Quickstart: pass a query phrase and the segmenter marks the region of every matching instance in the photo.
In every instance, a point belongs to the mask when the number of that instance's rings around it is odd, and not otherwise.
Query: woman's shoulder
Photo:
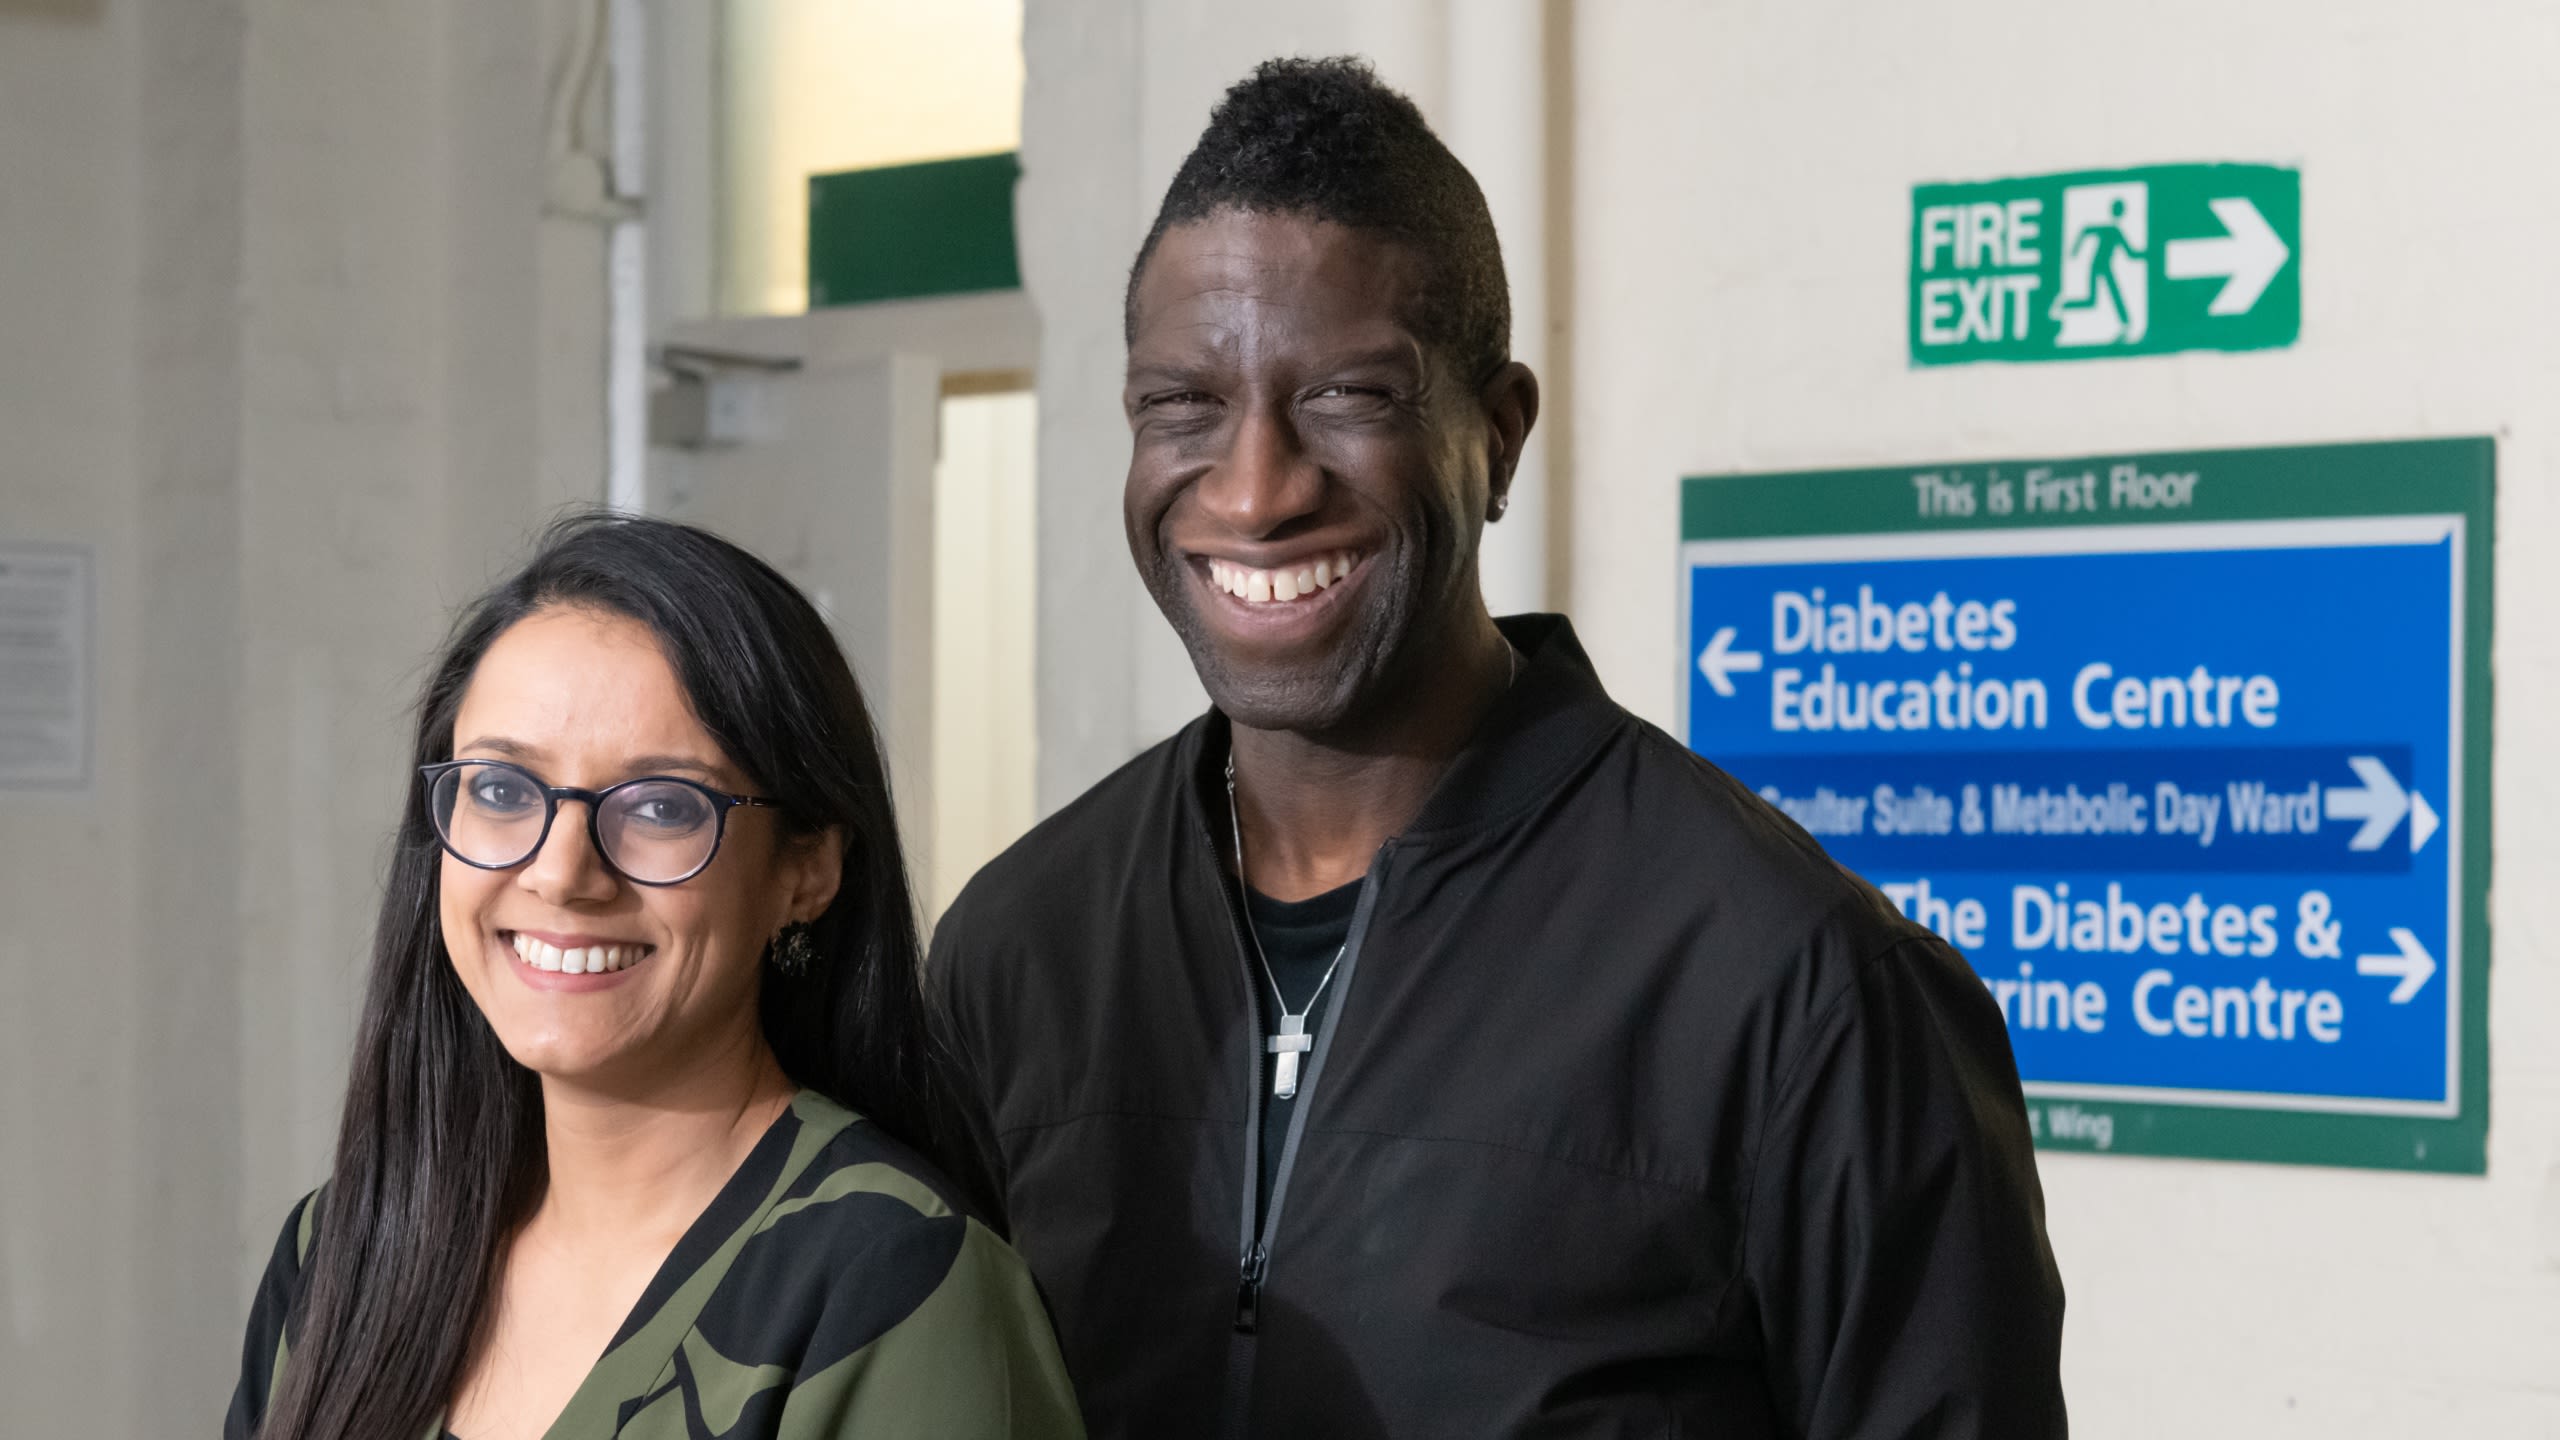
[[[277,1339],[282,1339],[284,1321],[298,1295],[325,1206],[326,1183],[304,1194],[290,1208],[278,1234],[252,1302],[252,1327],[271,1327]]]
[[[1024,1262],[1001,1238],[966,1211],[955,1190],[924,1155],[842,1107],[805,1091],[791,1111],[795,1167],[787,1168],[695,1325],[705,1353],[793,1374],[793,1408],[839,1418],[822,1433],[990,1433],[988,1414],[1010,1414],[1005,1433],[1060,1437],[1082,1433],[1045,1311]]]
[[[262,1420],[275,1383],[281,1372],[289,1342],[288,1325],[316,1235],[326,1185],[305,1194],[289,1211],[255,1291],[244,1337],[241,1372],[224,1430],[226,1438],[253,1435]]]
[[[918,1263],[955,1256],[973,1218],[960,1191],[926,1155],[854,1111],[812,1090],[797,1095],[785,1122],[798,1128],[789,1137],[791,1154],[738,1258],[742,1267],[760,1252],[788,1252],[793,1269],[829,1269],[828,1258],[849,1262],[894,1251],[911,1253]]]
[[[296,1275],[307,1262],[316,1237],[328,1187],[325,1182],[300,1196],[288,1210],[269,1259],[270,1272],[280,1267]]]
[[[824,1210],[830,1223],[865,1218],[874,1223],[898,1217],[892,1201],[922,1221],[975,1213],[964,1192],[928,1155],[853,1109],[814,1090],[799,1091],[783,1122],[795,1128],[775,1207],[793,1212]],[[844,1210],[831,1209],[839,1202],[856,1196],[873,1197]]]
[[[796,1367],[847,1356],[896,1329],[952,1285],[975,1285],[985,1267],[1020,1269],[1018,1257],[966,1211],[954,1189],[924,1155],[839,1104],[804,1090],[790,1111],[792,1156],[757,1215],[746,1223],[728,1270],[696,1323],[704,1339],[723,1356],[762,1356],[767,1364],[789,1356]]]

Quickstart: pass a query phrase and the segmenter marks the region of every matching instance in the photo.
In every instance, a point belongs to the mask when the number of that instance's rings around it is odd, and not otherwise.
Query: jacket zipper
[[[1260,1232],[1259,1175],[1263,1110],[1259,1102],[1262,1056],[1260,1044],[1250,1044],[1247,1060],[1247,1116],[1238,1291],[1233,1331],[1241,1335],[1252,1335],[1258,1326],[1259,1294],[1267,1268],[1267,1251]],[[1226,859],[1216,843],[1204,818],[1198,829],[1201,841],[1211,854],[1248,1003],[1248,1024],[1259,1040],[1259,993],[1243,930],[1241,876],[1229,883]]]
[[[1234,1329],[1239,1334],[1250,1335],[1256,1333],[1258,1326],[1260,1292],[1267,1270],[1268,1255],[1265,1243],[1258,1238],[1243,1256]],[[1247,1203],[1250,1209],[1257,1201],[1249,1199]]]
[[[1244,929],[1243,879],[1239,874],[1228,886],[1226,862],[1203,821],[1200,836],[1211,851],[1227,905],[1232,940],[1249,999],[1250,1044],[1246,1094],[1248,1110],[1237,1303],[1233,1328],[1236,1334],[1250,1337],[1258,1331],[1261,1292],[1267,1277],[1272,1240],[1294,1166],[1297,1145],[1319,1076],[1314,1055],[1329,1047],[1320,1039],[1318,1052],[1311,1052],[1295,1100],[1267,1211],[1262,1208],[1259,1197],[1264,1111],[1260,1093],[1263,1082],[1262,1025],[1250,1017],[1260,1013],[1260,989]],[[1381,845],[1362,883],[1341,963],[1341,990],[1322,1027],[1329,1035],[1347,1002],[1374,901],[1396,841],[1391,839]]]

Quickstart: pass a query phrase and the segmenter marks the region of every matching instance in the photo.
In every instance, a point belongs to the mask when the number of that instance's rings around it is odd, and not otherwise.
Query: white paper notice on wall
[[[94,652],[93,555],[89,548],[69,545],[0,542],[0,789],[77,788],[89,784],[93,726],[92,693]]]

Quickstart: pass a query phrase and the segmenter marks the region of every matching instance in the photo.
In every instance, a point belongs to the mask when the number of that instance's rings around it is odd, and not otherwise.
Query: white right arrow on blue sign
[[[2363,824],[2349,841],[2350,851],[2376,851],[2412,808],[2412,797],[2377,757],[2360,755],[2349,757],[2348,764],[2365,784],[2360,788],[2330,788],[2325,795],[2325,818],[2332,820],[2361,820]],[[2436,824],[2432,809],[2426,809],[2423,820],[2412,825],[2413,852],[2422,841],[2416,832],[2419,823],[2431,834]]]
[[[2392,1004],[2405,1004],[2422,989],[2438,968],[2434,959],[2409,929],[2394,926],[2387,933],[2397,948],[2396,953],[2360,955],[2356,961],[2359,975],[2397,977],[2400,981],[2389,998]]]

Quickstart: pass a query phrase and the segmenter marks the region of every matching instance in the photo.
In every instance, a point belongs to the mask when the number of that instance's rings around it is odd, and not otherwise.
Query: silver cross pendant
[[[1280,1032],[1267,1038],[1266,1051],[1277,1056],[1272,1092],[1275,1098],[1293,1099],[1298,1090],[1300,1055],[1311,1050],[1312,1038],[1305,1031],[1305,1014],[1282,1014]]]

